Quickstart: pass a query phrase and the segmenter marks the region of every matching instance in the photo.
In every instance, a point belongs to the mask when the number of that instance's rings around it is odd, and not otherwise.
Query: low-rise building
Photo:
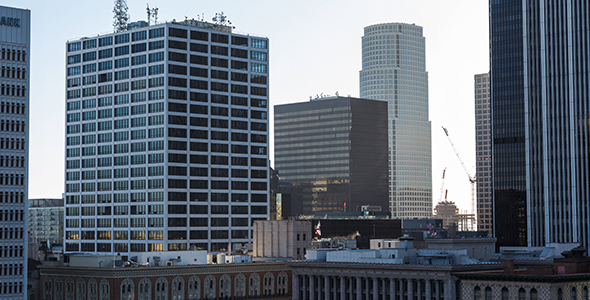
[[[313,236],[311,229],[311,221],[285,220],[258,220],[254,222],[253,243],[253,255],[254,259],[282,258],[300,260],[305,257],[305,250],[311,248]]]
[[[413,237],[405,236],[398,239],[381,239],[371,240],[371,249],[343,249],[333,248],[308,250],[306,261],[293,261],[285,262],[293,271],[293,299],[437,299],[454,299],[457,294],[457,280],[452,274],[460,272],[472,272],[484,270],[497,270],[501,268],[500,263],[482,263],[467,255],[468,251],[462,247],[439,249],[432,247],[421,249],[413,248]]]
[[[292,282],[290,269],[281,262],[267,262],[226,264],[178,265],[154,266],[142,264],[127,265],[117,263],[119,256],[115,255],[111,257],[80,257],[76,259],[70,258],[70,266],[40,266],[41,274],[40,280],[42,299],[102,299],[244,299],[249,298],[290,299]],[[105,263],[89,267],[88,262],[94,262],[98,259],[109,260],[113,264]]]
[[[504,260],[504,270],[485,271],[452,274],[458,279],[459,293],[458,299],[469,300],[496,299],[528,299],[532,300],[543,299],[588,299],[590,286],[590,257],[584,257],[585,248],[581,247],[563,253],[565,257],[554,259],[552,264],[547,264],[543,266],[528,266],[527,268],[515,269],[513,259]]]

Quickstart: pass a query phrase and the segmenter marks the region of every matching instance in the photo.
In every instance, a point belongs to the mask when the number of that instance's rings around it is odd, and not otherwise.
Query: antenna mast
[[[114,3],[114,7],[113,11],[114,15],[114,20],[113,24],[114,28],[114,32],[120,32],[126,30],[127,28],[129,17],[128,12],[127,14],[128,9],[127,5],[126,0],[115,0]]]
[[[212,20],[215,22],[216,25],[231,26],[232,22],[227,19],[227,15],[226,17],[223,12],[219,13],[216,13],[214,18],[213,16]]]
[[[150,26],[153,19],[153,24],[157,24],[158,14],[158,9],[157,7],[153,8],[150,9],[149,4],[147,4],[147,9],[146,7],[147,15],[147,22]]]

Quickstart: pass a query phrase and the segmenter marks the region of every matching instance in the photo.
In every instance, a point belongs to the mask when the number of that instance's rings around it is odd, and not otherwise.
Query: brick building
[[[68,299],[100,300],[121,299],[252,299],[256,298],[277,299],[291,299],[291,270],[282,263],[243,263],[241,264],[220,264],[150,267],[108,267],[98,268],[65,266],[61,267],[41,266],[41,299],[49,300]]]

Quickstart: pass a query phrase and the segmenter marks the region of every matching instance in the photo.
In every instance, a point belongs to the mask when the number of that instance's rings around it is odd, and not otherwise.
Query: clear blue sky
[[[429,74],[430,116],[432,124],[433,158],[433,192],[435,205],[439,197],[443,169],[447,167],[445,188],[449,190],[449,200],[457,202],[462,210],[470,209],[469,181],[444,135],[441,126],[447,127],[467,166],[474,172],[475,158],[473,87],[473,75],[488,72],[488,0],[378,0],[355,1],[350,0],[296,1],[260,0],[240,1],[166,1],[149,1],[150,7],[159,7],[159,21],[205,16],[209,21],[216,13],[223,11],[235,27],[236,31],[270,37],[270,101],[272,105],[294,102],[308,101],[309,96],[322,93],[359,96],[358,73],[361,67],[361,37],[365,26],[378,23],[397,22],[414,23],[423,27],[426,38],[426,63]],[[60,198],[63,191],[65,44],[66,40],[112,32],[113,1],[77,1],[5,0],[2,5],[31,9],[32,18],[30,170],[29,187],[29,198]],[[146,20],[146,1],[128,0],[131,21]]]

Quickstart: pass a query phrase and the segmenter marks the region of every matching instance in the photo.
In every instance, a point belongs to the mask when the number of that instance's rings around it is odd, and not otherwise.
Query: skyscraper
[[[1,67],[0,80],[0,242],[0,250],[2,254],[0,258],[0,268],[2,272],[0,278],[0,299],[27,299],[27,217],[29,145],[29,85],[30,63],[30,11],[22,9],[0,6],[0,63]]]
[[[521,1],[494,0],[490,2],[490,74],[492,118],[492,151],[494,214],[493,218],[494,230],[498,246],[527,246],[526,222],[527,218],[526,214],[527,204],[525,158],[525,116],[523,72],[523,42],[522,5]]]
[[[362,39],[362,69],[360,73],[360,98],[383,100],[388,101],[389,155],[389,193],[390,209],[394,218],[423,218],[432,216],[432,169],[431,146],[431,126],[428,109],[428,75],[425,68],[425,40],[422,27],[413,24],[395,23],[386,23],[365,27]]]
[[[474,81],[475,103],[476,161],[477,183],[477,205],[476,209],[477,217],[477,230],[486,231],[492,234],[492,217],[493,215],[491,177],[491,145],[490,98],[489,73],[475,75]]]
[[[67,42],[66,133],[66,201],[65,234],[66,252],[108,252],[126,255],[130,252],[199,249],[218,251],[227,249],[228,242],[251,242],[252,221],[268,218],[268,38],[232,33],[232,26],[189,20],[148,25],[142,21],[129,24],[128,29],[116,33],[82,38]]]
[[[346,97],[328,97],[305,102],[280,105],[275,106],[275,166],[279,173],[280,185],[287,187],[281,191],[301,189],[301,193],[291,193],[291,216],[325,212],[361,211],[362,207],[368,205],[387,212],[389,206],[387,182],[387,102]]]
[[[590,136],[589,120],[590,108],[588,97],[590,90],[590,62],[587,39],[590,32],[587,25],[590,20],[589,5],[584,1],[527,1],[522,2],[506,1],[490,1],[490,24],[493,138],[494,187],[495,191],[497,236],[505,233],[498,217],[506,212],[497,207],[512,197],[502,198],[509,187],[507,178],[513,178],[517,185],[507,192],[526,196],[526,205],[519,200],[518,205],[526,208],[526,226],[519,226],[519,233],[526,227],[525,244],[529,246],[541,246],[551,243],[581,243],[588,248],[590,237],[590,209],[588,201],[590,197],[588,143]]]

